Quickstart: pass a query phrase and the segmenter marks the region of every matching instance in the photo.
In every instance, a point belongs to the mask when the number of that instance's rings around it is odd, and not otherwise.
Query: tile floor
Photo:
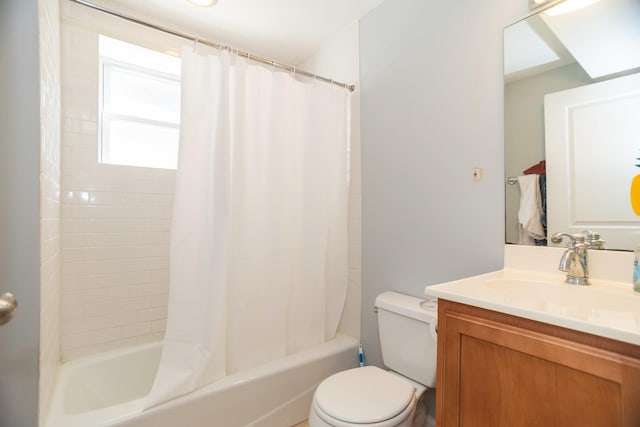
[[[308,421],[303,421],[305,422],[302,422],[291,427],[309,427]]]

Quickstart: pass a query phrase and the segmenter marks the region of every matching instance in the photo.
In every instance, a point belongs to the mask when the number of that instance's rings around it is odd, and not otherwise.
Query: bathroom
[[[365,348],[367,364],[382,365],[373,300],[386,289],[422,297],[424,287],[503,268],[504,249],[504,181],[502,41],[504,27],[530,14],[526,1],[444,1],[386,0],[327,41],[323,49],[295,66],[357,86],[352,99],[352,120],[361,122],[352,135],[352,165],[349,231],[349,288],[343,327],[348,334],[359,338]],[[65,84],[64,76],[56,75],[56,66],[74,68],[55,55],[55,33],[61,31],[59,15],[66,9],[53,1],[3,1],[0,17],[2,47],[8,60],[2,64],[2,116],[3,142],[0,153],[3,201],[9,200],[13,211],[3,202],[2,254],[3,288],[18,295],[21,310],[12,323],[0,329],[4,348],[16,348],[3,359],[1,402],[3,413],[16,414],[16,426],[43,425],[60,355],[63,326],[58,318],[65,307],[59,300],[64,278],[60,245],[69,241],[60,235],[60,205],[65,205],[65,192],[55,181],[59,159],[66,159],[56,135],[68,126],[55,108],[57,83]],[[164,322],[150,310],[148,339],[157,339]],[[59,199],[39,198],[42,185],[60,193]],[[73,356],[92,349],[79,344],[66,347]],[[40,98],[40,79],[51,86],[50,96]],[[482,168],[482,180],[475,182],[471,170]],[[8,146],[4,141],[15,136],[22,143]],[[41,102],[54,105],[41,114]],[[161,193],[157,198],[167,205],[169,197]],[[162,224],[167,214],[149,221]],[[41,152],[41,142],[55,146]],[[162,291],[154,299],[162,306]],[[19,235],[7,234],[10,229],[18,230]],[[23,119],[32,126],[19,127]]]

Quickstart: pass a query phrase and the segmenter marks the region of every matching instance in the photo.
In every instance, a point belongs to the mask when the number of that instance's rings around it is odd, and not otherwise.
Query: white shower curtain
[[[300,84],[288,74],[251,64],[224,51],[218,55],[202,56],[183,48],[180,148],[171,236],[169,313],[160,368],[145,407],[150,407],[189,392],[227,374],[259,365],[320,343],[334,336],[343,309],[347,279],[347,220],[349,97],[345,89],[321,83]]]

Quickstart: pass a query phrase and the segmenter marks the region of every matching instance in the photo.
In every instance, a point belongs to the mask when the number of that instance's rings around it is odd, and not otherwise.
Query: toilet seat
[[[412,414],[415,397],[415,388],[409,381],[374,366],[351,369],[335,374],[323,381],[319,386],[315,393],[313,405],[319,417],[331,425],[337,426],[365,425],[373,427],[394,426]]]
[[[312,409],[313,415],[317,417],[326,425],[332,427],[397,427],[406,421],[410,417],[413,415],[415,407],[415,399],[412,399],[412,401],[405,409],[405,410],[393,418],[378,422],[366,424],[355,424],[334,418],[324,412],[319,408],[317,406],[315,402],[312,405]]]

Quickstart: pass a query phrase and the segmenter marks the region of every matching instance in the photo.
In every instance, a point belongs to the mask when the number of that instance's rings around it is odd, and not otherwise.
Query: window
[[[180,62],[179,58],[106,37],[101,35],[99,39],[100,63],[100,138],[99,163],[159,168],[176,169],[177,163],[180,111]]]

